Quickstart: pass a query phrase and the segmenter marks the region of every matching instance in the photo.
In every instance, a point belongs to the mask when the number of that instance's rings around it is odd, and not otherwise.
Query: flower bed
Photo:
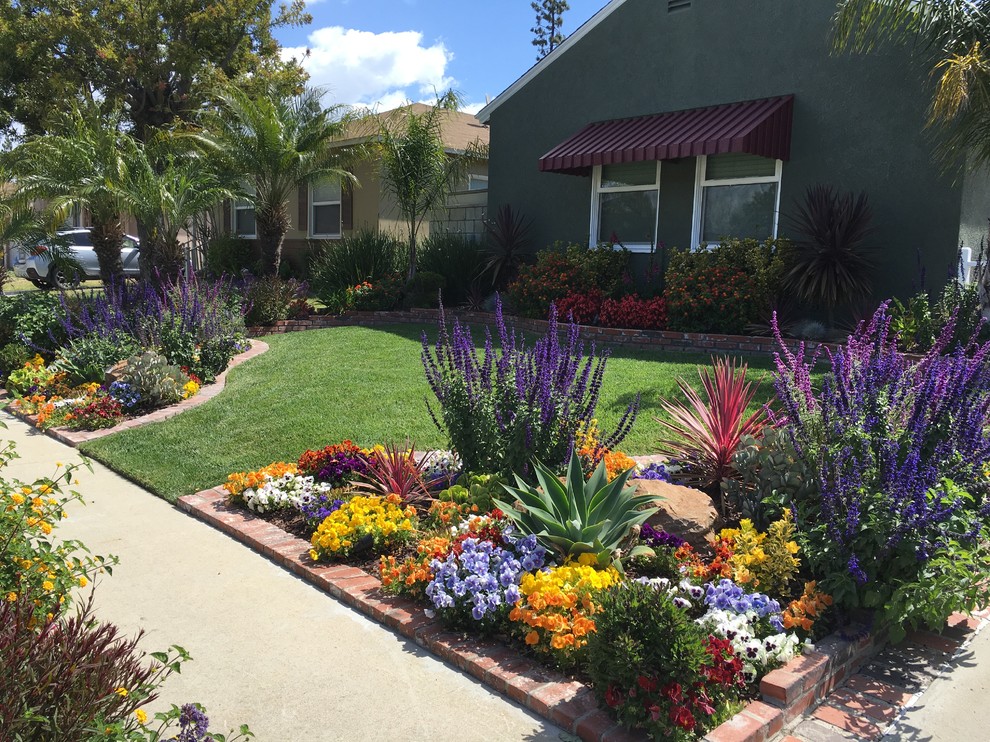
[[[248,342],[248,348],[234,357],[225,371],[219,374],[212,383],[205,385],[198,389],[196,394],[169,406],[146,412],[135,411],[115,420],[113,425],[92,430],[77,430],[54,427],[50,425],[38,425],[37,413],[32,413],[30,407],[25,408],[17,404],[18,400],[14,398],[6,409],[13,414],[38,427],[51,437],[67,445],[75,447],[85,442],[121,431],[167,419],[188,409],[205,403],[223,391],[227,374],[230,369],[268,350],[268,345],[257,339]],[[0,389],[0,403],[9,396],[6,390]]]
[[[363,450],[346,441],[252,472],[231,473],[227,488],[232,505],[254,511],[273,524],[250,529],[288,545],[282,525],[309,541],[307,563],[359,567],[361,572],[326,573],[362,579],[360,600],[381,601],[374,588],[410,600],[424,611],[412,623],[431,621],[473,637],[494,637],[553,671],[565,671],[582,683],[586,707],[594,701],[620,723],[666,740],[706,735],[761,693],[784,708],[751,706],[732,722],[766,735],[832,687],[839,665],[872,646],[872,640],[857,642],[837,660],[810,652],[778,674],[816,638],[868,611],[895,640],[920,624],[938,628],[955,611],[971,611],[986,602],[988,483],[990,377],[985,362],[990,346],[938,347],[913,365],[898,354],[884,306],[844,346],[829,354],[830,369],[817,389],[811,385],[811,362],[781,346],[774,383],[783,412],[745,414],[753,393],[744,365],[717,361],[714,374],[702,371],[702,393],[681,387],[688,401],[665,400],[660,452],[677,460],[640,469],[617,449],[638,409],[635,400],[611,435],[600,433],[593,415],[608,355],[587,356],[576,325],[559,335],[552,310],[546,333],[531,347],[497,314],[480,353],[467,326],[442,321],[436,345],[423,344],[424,369],[437,403],[429,413],[456,453],[437,460],[393,444]],[[637,475],[689,483],[708,489],[729,525],[698,548],[647,523],[659,509],[654,488],[637,486]],[[382,583],[363,577],[376,568]]]

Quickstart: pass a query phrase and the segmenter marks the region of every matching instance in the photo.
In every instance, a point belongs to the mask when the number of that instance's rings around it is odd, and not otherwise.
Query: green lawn
[[[420,361],[420,335],[426,326],[402,325],[377,328],[346,327],[268,337],[271,351],[231,371],[225,390],[215,399],[167,421],[106,437],[82,446],[84,452],[169,500],[224,482],[229,472],[256,468],[276,460],[295,460],[303,450],[350,438],[360,445],[411,439],[419,449],[444,446],[445,442],[427,415],[424,401],[429,393]],[[654,421],[660,397],[675,394],[675,376],[697,380],[696,363],[708,363],[708,355],[620,350],[609,360],[598,415],[601,427],[608,431],[638,392],[642,394],[642,409],[633,430],[621,448],[631,454],[652,453],[658,426]],[[751,361],[762,376],[771,366],[768,358]],[[767,380],[760,386],[760,400],[766,400],[772,391]]]

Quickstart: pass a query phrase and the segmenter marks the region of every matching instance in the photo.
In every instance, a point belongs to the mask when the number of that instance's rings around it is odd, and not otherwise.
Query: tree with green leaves
[[[254,205],[257,232],[266,273],[278,274],[284,238],[290,226],[290,198],[300,186],[334,180],[349,183],[355,180],[344,168],[341,150],[333,146],[335,139],[343,135],[347,120],[340,107],[324,107],[322,90],[306,89],[299,95],[287,95],[272,85],[262,94],[253,96],[234,86],[228,86],[219,95],[219,112],[207,118],[205,129],[194,137],[211,157],[221,163],[224,171],[244,181],[246,199]]]
[[[462,153],[449,151],[444,142],[443,125],[449,116],[456,114],[460,103],[456,93],[448,91],[437,98],[436,104],[419,113],[411,105],[377,116],[378,135],[374,149],[380,161],[382,187],[385,191],[394,197],[399,211],[407,227],[409,246],[408,282],[412,281],[416,273],[418,234],[427,218],[445,205],[454,185],[463,177],[470,160],[478,154],[473,149]]]
[[[935,93],[930,106],[929,124],[945,127],[939,153],[948,166],[958,164],[960,158],[968,154],[983,164],[990,163],[990,3],[970,0],[841,0],[834,21],[834,38],[836,49],[867,52],[886,42],[909,45],[925,56],[931,66],[931,76],[936,80]]]
[[[32,137],[15,149],[10,158],[13,164],[13,172],[22,193],[31,198],[46,201],[55,212],[66,213],[75,206],[87,208],[90,214],[92,243],[100,268],[100,275],[105,287],[118,283],[123,277],[121,258],[124,230],[121,218],[123,209],[119,191],[124,177],[125,162],[134,150],[130,136],[123,131],[123,120],[118,112],[103,117],[95,106],[76,106],[58,123],[58,132]]]
[[[134,143],[128,153],[122,181],[116,190],[122,205],[136,218],[141,245],[139,263],[142,280],[174,279],[180,274],[184,260],[184,249],[180,237],[193,218],[235,195],[223,176],[209,159],[182,147],[176,138],[161,135],[148,144]]]
[[[106,110],[125,109],[136,138],[146,142],[156,130],[190,119],[204,103],[211,87],[221,82],[232,82],[247,87],[274,84],[297,91],[306,76],[296,60],[283,61],[273,32],[280,27],[310,23],[302,0],[276,6],[275,0],[57,0],[11,0],[0,7],[0,122],[0,131],[10,132],[15,123],[31,135],[47,132],[53,115],[80,99],[104,106]]]
[[[538,2],[534,1],[530,4],[536,15],[536,24],[530,31],[535,35],[532,44],[538,49],[537,62],[545,57],[564,41],[565,37],[562,31],[563,17],[564,12],[570,9],[567,0],[542,0]]]

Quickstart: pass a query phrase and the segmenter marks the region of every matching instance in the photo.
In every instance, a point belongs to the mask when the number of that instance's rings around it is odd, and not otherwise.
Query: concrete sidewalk
[[[118,555],[121,564],[96,587],[97,616],[116,624],[129,635],[145,629],[144,649],[155,652],[176,643],[187,649],[195,660],[167,682],[162,696],[148,711],[197,700],[208,708],[212,731],[224,732],[246,722],[263,742],[319,742],[324,740],[541,741],[568,739],[560,730],[300,580],[221,533],[197,521],[95,462],[93,473],[80,469],[78,488],[88,505],[73,505],[57,533],[63,538],[80,538],[94,553]],[[0,440],[15,440],[20,455],[3,474],[29,481],[53,473],[56,462],[77,462],[79,454],[1,411]]]

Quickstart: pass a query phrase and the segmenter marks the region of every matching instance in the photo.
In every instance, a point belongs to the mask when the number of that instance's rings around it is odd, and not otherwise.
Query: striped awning
[[[666,160],[693,156],[732,153],[743,153],[783,160],[789,160],[794,95],[784,96],[589,124],[539,159],[539,169],[544,172],[587,174],[592,166],[645,161]]]

